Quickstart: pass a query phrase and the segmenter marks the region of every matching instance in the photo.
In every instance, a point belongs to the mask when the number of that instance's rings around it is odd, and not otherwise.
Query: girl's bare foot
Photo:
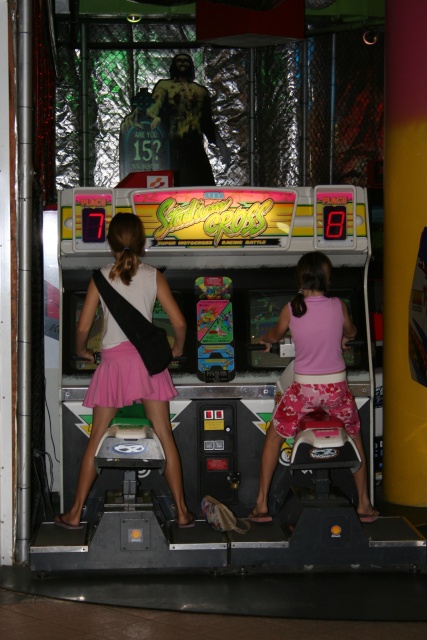
[[[83,529],[84,525],[80,523],[81,522],[75,523],[71,522],[68,518],[68,514],[58,514],[60,515],[54,517],[54,524],[62,528],[70,530],[76,530]]]
[[[364,509],[358,508],[357,512],[359,519],[362,523],[369,523],[374,522],[378,519],[380,515],[379,511],[374,508],[370,503],[369,506]]]
[[[196,521],[194,514],[189,511],[188,510],[187,517],[188,518],[181,520],[177,519],[178,527],[181,528],[191,528],[195,527]]]

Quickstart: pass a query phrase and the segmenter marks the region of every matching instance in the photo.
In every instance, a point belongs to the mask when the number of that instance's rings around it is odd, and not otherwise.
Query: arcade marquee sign
[[[299,189],[235,188],[213,188],[141,189],[133,190],[84,188],[73,189],[71,207],[62,205],[62,221],[61,240],[72,240],[73,250],[77,252],[96,252],[108,250],[107,233],[109,223],[113,216],[121,212],[132,212],[140,218],[144,225],[148,249],[212,249],[273,248],[287,249],[294,230],[298,226],[298,235],[316,236],[318,246],[331,243],[351,248],[354,244],[356,219],[356,189],[348,184],[340,187],[331,186]]]
[[[202,191],[183,194],[159,192],[153,195],[143,191],[132,194],[132,203],[134,211],[142,220],[148,237],[152,237],[152,246],[221,247],[264,246],[268,244],[280,245],[283,238],[288,238],[296,200],[296,193],[292,191],[270,192],[219,190],[210,192]]]

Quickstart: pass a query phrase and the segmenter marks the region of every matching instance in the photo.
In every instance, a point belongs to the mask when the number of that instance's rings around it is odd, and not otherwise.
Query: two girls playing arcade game
[[[268,512],[268,494],[283,440],[295,435],[301,418],[318,407],[340,419],[358,449],[362,463],[354,478],[358,496],[357,512],[361,522],[373,522],[380,516],[369,500],[366,461],[360,430],[360,423],[355,402],[347,383],[343,351],[347,342],[356,336],[357,330],[350,317],[346,305],[338,298],[328,298],[325,294],[329,286],[332,268],[329,258],[321,252],[311,252],[302,256],[295,269],[298,291],[294,299],[283,307],[276,325],[258,340],[269,350],[270,344],[281,340],[289,328],[296,352],[294,381],[283,395],[273,415],[271,425],[268,429],[262,454],[258,495],[249,518],[256,523],[270,522],[273,518]],[[55,517],[55,524],[69,530],[82,528],[81,515],[87,496],[96,477],[94,458],[99,443],[119,408],[141,401],[165,452],[166,460],[165,476],[173,497],[177,523],[180,528],[195,527],[195,516],[189,510],[185,501],[180,458],[170,426],[169,401],[177,395],[168,370],[150,376],[137,350],[127,338],[109,312],[92,278],[77,327],[76,354],[92,362],[94,355],[85,347],[99,301],[103,308],[105,322],[102,346],[102,360],[91,381],[83,405],[93,409],[93,422],[90,438],[82,461],[74,503],[68,512]],[[114,216],[109,226],[108,241],[116,262],[101,270],[111,285],[124,296],[151,322],[154,302],[158,299],[169,318],[174,332],[173,357],[183,355],[186,332],[186,322],[161,272],[139,260],[144,255],[145,233],[140,219],[132,214],[122,213]]]

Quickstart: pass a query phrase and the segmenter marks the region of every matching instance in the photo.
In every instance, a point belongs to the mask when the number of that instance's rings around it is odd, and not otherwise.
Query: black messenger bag
[[[165,330],[156,326],[149,321],[131,304],[113,288],[103,275],[99,269],[93,272],[93,278],[99,292],[112,315],[129,340],[138,351],[148,371],[151,376],[164,371],[172,360],[172,354]]]

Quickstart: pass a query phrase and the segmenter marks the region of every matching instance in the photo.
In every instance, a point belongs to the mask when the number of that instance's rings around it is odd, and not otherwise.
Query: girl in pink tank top
[[[362,463],[354,477],[358,498],[357,512],[362,522],[373,522],[380,515],[372,505],[368,494],[367,465],[360,429],[360,422],[355,402],[346,380],[345,364],[342,353],[348,341],[355,338],[357,330],[350,317],[346,305],[339,298],[326,298],[325,293],[329,287],[332,265],[328,257],[321,252],[311,252],[302,256],[297,265],[296,277],[299,290],[293,300],[282,309],[277,324],[257,341],[269,350],[271,343],[279,342],[290,328],[295,349],[294,381],[282,396],[275,410],[265,440],[261,462],[259,492],[250,517],[254,522],[268,522],[272,519],[268,512],[268,493],[284,439],[295,436],[301,418],[317,408],[322,408],[329,414],[340,419],[357,447]]]

